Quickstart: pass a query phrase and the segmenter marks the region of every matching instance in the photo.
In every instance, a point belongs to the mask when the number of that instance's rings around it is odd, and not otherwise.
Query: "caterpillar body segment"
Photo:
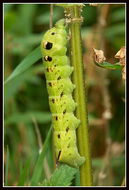
[[[49,101],[50,109],[52,113],[52,122],[54,139],[54,143],[57,161],[65,163],[74,167],[79,167],[85,162],[85,158],[79,155],[77,147],[76,129],[79,125],[80,121],[75,117],[73,112],[75,111],[77,105],[74,101],[72,95],[73,89],[74,91],[75,85],[71,81],[70,76],[73,71],[73,67],[70,66],[68,57],[66,56],[67,48],[67,35],[64,18],[56,23],[54,27],[47,31],[43,37],[41,44],[41,49],[43,57],[47,87],[48,92],[49,96]]]

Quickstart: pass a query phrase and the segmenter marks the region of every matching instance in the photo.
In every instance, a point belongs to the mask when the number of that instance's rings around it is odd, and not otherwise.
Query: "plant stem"
[[[79,19],[81,19],[80,8],[79,6],[74,5],[71,9],[72,16],[73,22],[72,20],[70,24],[71,40],[71,64],[74,68],[73,77],[73,82],[76,86],[76,88],[74,92],[74,98],[78,105],[76,111],[76,115],[79,120],[80,118],[81,123],[77,130],[77,133],[78,147],[80,155],[85,157],[86,159],[85,163],[80,167],[80,178],[81,186],[92,186],[92,175],[91,164],[90,149],[89,144],[88,119],[87,106],[86,101],[87,97],[85,94],[85,88],[83,72],[82,50],[81,43],[81,34],[80,30],[81,26]]]

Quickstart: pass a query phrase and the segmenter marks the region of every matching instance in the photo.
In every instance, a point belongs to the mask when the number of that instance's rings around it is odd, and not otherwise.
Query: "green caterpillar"
[[[47,31],[43,37],[41,44],[41,49],[43,57],[47,87],[48,92],[49,96],[49,101],[50,109],[52,113],[52,122],[54,137],[54,143],[57,161],[65,163],[74,167],[78,167],[84,163],[85,159],[79,155],[76,143],[76,129],[81,121],[74,116],[73,112],[77,105],[74,101],[72,97],[72,92],[75,86],[71,81],[70,76],[73,71],[73,67],[70,66],[68,57],[66,55],[67,49],[66,44],[67,46],[67,35],[65,23],[64,19],[62,19],[56,23],[54,27]]]

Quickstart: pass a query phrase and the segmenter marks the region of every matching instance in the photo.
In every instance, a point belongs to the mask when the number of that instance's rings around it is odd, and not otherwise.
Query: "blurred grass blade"
[[[30,185],[33,186],[37,186],[39,182],[40,177],[43,169],[43,162],[46,155],[47,150],[49,145],[49,142],[52,130],[52,126],[51,126],[47,135],[43,148],[40,154],[39,155],[38,159],[35,166],[31,180],[31,181]]]
[[[48,112],[42,112],[34,111],[36,112],[32,111],[34,112],[31,111],[27,111],[29,112],[21,113],[15,113],[13,114],[9,117],[5,119],[5,125],[12,124],[16,124],[20,122],[27,123],[32,123],[32,118],[35,117],[36,121],[40,123],[46,123],[51,121],[51,114]]]
[[[18,21],[19,19],[19,23],[16,25],[18,25],[17,30],[24,34],[30,35],[28,34],[32,33],[33,25],[33,20],[35,13],[35,12],[37,8],[37,4],[20,4],[22,5],[17,8],[19,8],[18,11],[19,13],[18,17],[19,15]]]
[[[123,68],[123,67],[120,63],[112,64],[107,62],[99,63],[95,62],[96,65],[102,68],[107,69],[113,70],[118,69],[119,69],[119,70]]]
[[[5,174],[5,184],[7,187],[8,183],[8,175],[9,161],[9,149],[7,145],[6,159],[6,163]]]
[[[22,62],[18,65],[10,76],[6,79],[5,84],[16,77],[17,76],[21,74],[25,71],[32,65],[42,57],[40,49],[40,46],[38,47],[31,52]]]
[[[30,165],[30,160],[27,160],[23,169],[21,164],[21,171],[18,184],[17,186],[23,186],[27,184],[27,178],[29,173]]]

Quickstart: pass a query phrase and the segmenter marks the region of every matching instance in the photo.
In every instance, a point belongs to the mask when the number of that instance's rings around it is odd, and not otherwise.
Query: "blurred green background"
[[[125,139],[125,87],[121,75],[121,71],[110,71],[99,68],[93,63],[92,56],[92,48],[101,49],[105,52],[105,56],[110,63],[119,62],[114,57],[121,47],[125,45],[125,4],[98,4],[98,6],[91,6],[87,3],[83,9],[82,15],[84,19],[82,26],[83,55],[88,99],[88,107],[92,160],[94,181],[94,185],[111,186],[121,185],[125,175],[125,151],[124,147]],[[9,82],[4,87],[4,149],[5,181],[5,185],[16,186],[19,184],[19,179],[24,167],[26,167],[26,184],[28,184],[30,177],[33,173],[33,169],[39,153],[39,151],[43,144],[51,124],[51,116],[49,108],[48,99],[42,61],[41,59],[29,69]],[[17,66],[33,49],[40,45],[41,38],[45,31],[49,29],[50,11],[50,5],[46,4],[9,4],[4,4],[4,79],[6,80]],[[44,172],[42,173],[41,180],[51,175],[55,168],[52,141],[50,139],[46,159],[43,164]],[[60,19],[64,17],[63,8],[54,6],[53,19],[53,25]]]

